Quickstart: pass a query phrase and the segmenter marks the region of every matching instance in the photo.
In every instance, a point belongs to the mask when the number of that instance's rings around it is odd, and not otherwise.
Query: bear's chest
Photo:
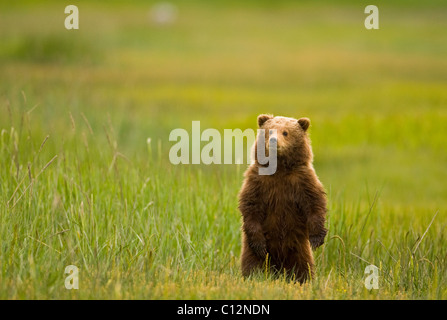
[[[266,228],[285,230],[293,229],[301,226],[305,221],[304,206],[305,208],[301,194],[303,193],[302,187],[297,179],[292,179],[285,177],[281,179],[265,179],[261,189],[261,197],[264,209],[264,224]]]

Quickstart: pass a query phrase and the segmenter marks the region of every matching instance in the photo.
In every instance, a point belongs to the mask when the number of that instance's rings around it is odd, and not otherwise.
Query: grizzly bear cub
[[[243,276],[247,276],[256,270],[263,269],[267,266],[274,272],[285,273],[296,281],[303,283],[310,277],[314,277],[314,262],[311,246],[315,249],[323,244],[327,231],[324,226],[327,209],[326,195],[322,184],[319,180],[312,165],[313,157],[310,140],[307,133],[311,121],[306,118],[297,119],[268,115],[258,115],[258,125],[260,129],[264,129],[266,149],[270,140],[276,138],[277,149],[277,164],[276,173],[269,175],[259,175],[259,168],[263,166],[257,160],[257,146],[260,141],[260,133],[253,147],[254,160],[245,173],[245,178],[239,196],[239,209],[243,217],[241,265]],[[272,129],[276,129],[276,135],[269,138]]]

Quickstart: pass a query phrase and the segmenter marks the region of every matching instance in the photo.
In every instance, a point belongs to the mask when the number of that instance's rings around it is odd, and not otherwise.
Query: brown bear
[[[242,215],[242,242],[241,265],[242,273],[245,278],[256,270],[263,270],[268,262],[269,270],[280,273],[284,272],[296,281],[302,283],[314,275],[314,262],[311,246],[315,249],[323,244],[327,231],[324,225],[327,211],[327,204],[326,193],[313,168],[313,156],[310,140],[307,132],[311,121],[307,118],[296,119],[262,114],[258,116],[258,125],[260,129],[265,129],[265,142],[267,150],[269,142],[276,138],[277,149],[277,164],[276,173],[269,175],[259,175],[259,170],[263,165],[257,161],[257,146],[260,140],[260,133],[253,147],[253,162],[245,172],[245,179],[239,194],[239,209]],[[276,135],[269,138],[272,129],[276,129]]]

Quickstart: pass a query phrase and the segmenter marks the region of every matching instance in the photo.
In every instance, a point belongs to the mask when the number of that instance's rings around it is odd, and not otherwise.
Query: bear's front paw
[[[262,259],[266,259],[265,258],[267,254],[267,252],[266,245],[263,243],[253,243],[251,246],[251,248],[254,252],[256,256]]]
[[[327,232],[327,230],[324,230],[324,231],[318,234],[309,236],[309,239],[312,249],[315,249],[321,246],[324,242],[325,237]]]

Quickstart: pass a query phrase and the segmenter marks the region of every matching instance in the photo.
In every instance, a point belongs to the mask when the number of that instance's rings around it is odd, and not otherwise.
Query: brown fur
[[[277,129],[277,171],[272,175],[258,175],[259,164],[256,160],[257,141],[253,147],[255,160],[245,173],[245,179],[239,194],[239,209],[243,217],[241,266],[243,276],[247,276],[256,270],[264,268],[267,261],[271,270],[280,272],[284,271],[301,283],[314,276],[314,261],[311,247],[316,248],[323,244],[327,231],[324,227],[327,201],[324,189],[315,172],[312,164],[313,156],[310,141],[307,132],[310,122],[306,117],[298,120],[292,118],[276,117],[269,115],[259,115],[258,120],[259,128],[265,129],[267,136],[270,129]],[[286,130],[287,136],[282,135]]]

